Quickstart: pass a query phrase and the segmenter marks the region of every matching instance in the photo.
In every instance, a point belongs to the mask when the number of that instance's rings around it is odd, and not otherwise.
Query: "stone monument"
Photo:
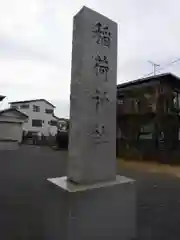
[[[103,16],[87,8],[83,8],[74,18],[73,35],[72,65],[71,88],[70,126],[69,147],[69,155],[68,178],[75,182],[82,183],[92,183],[98,181],[111,180],[115,180],[116,174],[116,85],[117,63],[117,24]]]
[[[48,213],[47,217],[48,221],[46,229],[46,238],[56,240],[98,240],[102,239],[115,240],[130,240],[135,238],[136,234],[136,208],[135,181],[122,176],[116,175],[116,86],[117,64],[117,24],[104,16],[84,6],[74,18],[73,33],[72,68],[71,80],[70,113],[69,154],[67,177],[48,179],[52,188],[52,202],[49,202],[47,207]]]

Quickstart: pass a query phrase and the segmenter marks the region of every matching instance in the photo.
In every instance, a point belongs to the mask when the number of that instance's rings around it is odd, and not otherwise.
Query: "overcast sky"
[[[174,0],[83,0],[0,0],[0,94],[7,96],[1,107],[7,107],[7,102],[12,101],[39,98],[45,98],[53,103],[57,106],[56,113],[59,117],[67,117],[69,113],[69,97],[71,65],[72,29],[72,21],[73,15],[77,13],[82,6],[85,5],[103,14],[119,23],[118,48],[118,83],[138,78],[152,72],[152,66],[147,62],[150,60],[160,64],[162,68],[180,57],[180,0]],[[180,77],[180,62],[176,62],[160,72],[172,72]]]

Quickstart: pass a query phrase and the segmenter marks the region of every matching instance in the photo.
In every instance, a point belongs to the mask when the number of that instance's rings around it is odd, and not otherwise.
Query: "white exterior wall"
[[[56,120],[58,119],[54,118],[52,114],[49,114],[45,113],[45,109],[54,109],[54,107],[53,107],[44,101],[32,101],[34,102],[22,103],[14,103],[10,105],[12,106],[16,106],[18,110],[24,113],[29,117],[28,121],[23,124],[23,129],[27,131],[31,131],[40,132],[46,136],[50,135],[49,134],[50,132],[53,136],[54,135],[57,133],[57,127],[55,126],[51,126],[48,122],[52,120]],[[41,127],[33,127],[32,124],[32,119],[35,119],[44,120],[43,126]],[[40,107],[40,112],[33,112],[33,105],[41,106]],[[19,106],[23,104],[29,104],[29,108],[27,109],[21,109]]]
[[[1,112],[0,119],[0,150],[14,150],[19,148],[19,143],[21,143],[22,139],[23,128],[22,127],[25,120],[26,122],[26,118],[24,117],[19,113],[15,111],[4,111],[6,112]]]
[[[14,140],[19,142],[20,143],[22,139],[22,131],[23,131],[22,127],[22,123],[18,122],[1,122],[0,120],[0,139],[3,140]]]

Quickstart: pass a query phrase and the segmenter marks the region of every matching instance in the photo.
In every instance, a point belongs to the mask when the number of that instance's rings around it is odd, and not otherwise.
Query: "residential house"
[[[117,86],[117,152],[120,157],[133,159],[137,158],[142,159],[148,159],[152,160],[156,159],[165,162],[177,160],[178,156],[180,157],[179,149],[180,131],[180,78],[170,73],[165,74],[157,75],[124,83]]]
[[[10,150],[17,149],[22,140],[22,134],[23,130],[22,126],[24,123],[28,118],[28,116],[18,110],[9,108],[10,109],[5,109],[0,111],[0,150]],[[1,101],[6,97],[1,96],[0,97],[0,101]]]
[[[48,101],[44,99],[36,99],[34,100],[18,101],[14,102],[10,102],[10,104],[11,108],[16,109],[24,113],[28,116],[28,121],[23,124],[24,131],[36,134],[40,133],[45,136],[53,135],[54,136],[57,132],[57,123],[58,119],[54,114],[54,112],[55,106]]]
[[[6,97],[1,95],[0,95],[0,102]]]

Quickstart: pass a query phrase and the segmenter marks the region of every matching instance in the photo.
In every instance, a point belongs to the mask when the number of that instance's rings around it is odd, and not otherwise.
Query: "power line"
[[[174,64],[175,63],[179,62],[180,60],[180,58],[179,58],[175,60],[170,62],[170,63],[167,64],[163,67],[158,69],[158,71],[160,71]]]

